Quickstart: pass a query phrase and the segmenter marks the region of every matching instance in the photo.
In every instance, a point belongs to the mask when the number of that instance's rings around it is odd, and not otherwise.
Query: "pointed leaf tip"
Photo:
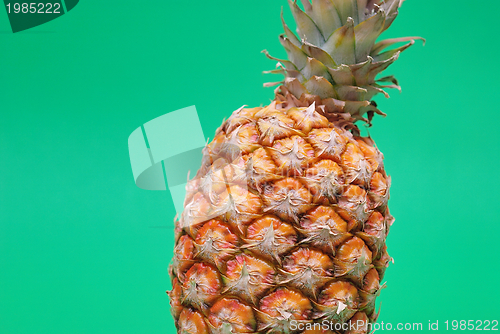
[[[289,0],[289,4],[294,18],[297,26],[297,30],[299,37],[315,45],[320,45],[324,42],[324,38],[319,29],[309,15],[302,11],[295,1]]]
[[[313,7],[312,9],[312,7],[311,2],[310,4],[309,0],[301,0],[302,3],[307,14],[310,15],[311,15]]]
[[[347,20],[347,24],[339,28],[330,36],[322,48],[329,54],[331,55],[336,64],[353,64],[356,62],[355,55],[355,46],[354,23],[353,19],[350,16]]]
[[[331,0],[312,0],[313,12],[313,18],[316,24],[319,28],[325,38],[330,35],[337,29],[343,25],[338,12],[334,4]]]
[[[301,44],[299,40],[296,36],[291,30],[286,23],[284,19],[284,13],[283,8],[282,6],[281,15],[281,19],[283,27],[285,31],[286,36],[289,38],[292,43],[299,47],[300,47]]]
[[[376,40],[382,32],[386,18],[385,12],[383,10],[379,10],[376,14],[364,21],[357,25],[354,29],[354,33],[356,41],[356,45],[355,49],[357,62],[362,62],[366,60]]]
[[[424,38],[416,36],[411,36],[409,37],[395,38],[383,40],[375,44],[372,49],[370,53],[372,55],[376,55],[388,47],[392,45],[400,42],[404,42],[413,41],[412,45],[416,40],[421,40],[423,41],[423,45],[425,45],[426,41]]]

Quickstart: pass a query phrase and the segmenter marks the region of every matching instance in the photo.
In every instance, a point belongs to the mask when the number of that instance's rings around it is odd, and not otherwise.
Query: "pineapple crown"
[[[294,105],[299,105],[305,101],[320,100],[325,112],[342,114],[349,113],[354,120],[362,120],[369,123],[375,113],[385,116],[371,100],[378,92],[389,98],[384,88],[401,89],[394,75],[375,78],[390,65],[397,60],[401,52],[412,46],[417,38],[426,41],[420,37],[407,37],[383,40],[376,42],[381,33],[388,29],[398,14],[398,9],[404,0],[311,0],[301,0],[304,9],[300,8],[296,1],[289,0],[289,4],[296,23],[298,36],[293,33],[282,18],[285,34],[280,35],[280,41],[287,53],[288,60],[277,59],[264,52],[270,59],[278,61],[277,69],[265,73],[276,73],[285,75],[284,81],[264,84],[267,86],[281,85],[276,91],[277,100],[295,101]],[[409,43],[386,51],[387,48],[399,42]]]

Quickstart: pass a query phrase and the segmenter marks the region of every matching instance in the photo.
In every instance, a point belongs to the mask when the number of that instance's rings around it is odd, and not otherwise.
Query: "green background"
[[[103,2],[83,1],[68,14],[34,29],[12,35],[5,12],[0,11],[0,78],[1,82],[0,129],[0,333],[92,333],[174,333],[165,290],[169,288],[167,267],[172,256],[174,207],[168,193],[141,190],[134,185],[127,149],[127,136],[140,125],[167,112],[196,104],[206,136],[212,137],[221,120],[243,104],[254,106],[268,103],[273,96],[272,89],[263,89],[261,83],[279,78],[260,73],[276,65],[259,52],[265,48],[278,57],[285,56],[276,37],[281,33],[279,14],[286,1],[159,1],[137,2],[116,0]],[[418,41],[386,72],[398,76],[404,93],[392,92],[390,101],[379,96],[377,102],[389,117],[376,119],[370,133],[386,156],[386,168],[392,176],[391,211],[396,219],[388,240],[390,253],[395,259],[385,278],[389,287],[381,293],[382,309],[380,320],[387,322],[424,322],[424,328],[428,321],[499,319],[499,283],[500,267],[498,233],[500,139],[498,103],[498,25],[494,19],[497,2],[408,0],[404,3],[398,19],[385,37],[420,35],[429,40],[424,48]]]

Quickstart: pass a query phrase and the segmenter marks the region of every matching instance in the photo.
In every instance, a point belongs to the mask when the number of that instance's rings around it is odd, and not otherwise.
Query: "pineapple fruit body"
[[[172,310],[180,333],[293,333],[295,328],[306,328],[315,323],[342,324],[354,320],[374,321],[377,317],[374,302],[382,287],[380,283],[390,258],[386,251],[385,240],[393,219],[387,207],[390,180],[384,169],[382,155],[369,138],[362,138],[331,122],[317,111],[314,103],[308,107],[286,107],[275,102],[267,107],[237,110],[218,131],[214,139],[205,149],[202,169],[189,184],[184,213],[176,224],[176,247],[172,268],[173,289],[170,293]]]
[[[173,289],[169,292],[172,313],[179,334],[232,333],[367,333],[378,315],[374,302],[384,286],[381,282],[390,259],[386,247],[386,238],[393,220],[388,208],[390,180],[384,168],[383,156],[371,138],[361,137],[355,122],[363,121],[369,124],[375,114],[383,114],[371,99],[378,93],[387,94],[383,88],[400,88],[394,76],[377,76],[396,60],[401,52],[414,43],[414,37],[376,41],[380,34],[389,27],[397,15],[401,0],[302,0],[303,10],[295,2],[289,1],[298,29],[298,38],[283,21],[285,32],[280,38],[290,60],[279,60],[276,70],[270,72],[286,76],[276,89],[274,101],[266,107],[237,109],[218,129],[212,142],[205,146],[201,169],[188,184],[184,212],[175,225],[176,246],[170,271]],[[384,52],[391,44],[410,41],[404,46]]]

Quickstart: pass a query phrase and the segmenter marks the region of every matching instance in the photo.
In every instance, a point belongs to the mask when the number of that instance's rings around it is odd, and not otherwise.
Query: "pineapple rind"
[[[179,333],[192,333],[193,328],[210,333],[297,333],[291,324],[348,323],[353,317],[376,321],[375,301],[382,288],[380,281],[390,260],[386,250],[385,240],[393,219],[387,208],[390,184],[384,168],[382,155],[369,138],[361,138],[321,115],[321,107],[314,102],[309,107],[293,107],[285,102],[275,101],[265,108],[239,109],[219,128],[214,139],[204,150],[203,166],[187,186],[186,211],[176,223],[176,254],[170,270],[174,289],[170,292],[172,311]],[[219,305],[234,305],[239,306],[230,312]],[[332,189],[322,192],[320,185],[332,184]],[[225,189],[218,186],[222,179],[226,183]]]

